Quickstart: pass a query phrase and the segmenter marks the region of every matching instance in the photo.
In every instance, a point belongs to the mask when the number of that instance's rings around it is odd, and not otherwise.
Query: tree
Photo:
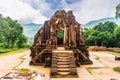
[[[114,34],[116,41],[118,47],[120,47],[120,26],[117,26],[114,30]]]
[[[101,46],[107,46],[109,42],[112,38],[112,34],[110,32],[106,31],[104,32],[100,32],[97,37],[98,37],[100,47]]]
[[[101,32],[107,31],[113,33],[114,29],[117,25],[116,23],[108,21],[107,21],[103,23],[101,22],[94,26],[93,29],[97,30]]]
[[[118,4],[116,8],[116,18],[120,18],[120,4]]]
[[[114,29],[116,28],[117,24],[113,22],[107,21],[103,23],[101,22],[96,25],[92,28],[85,28],[84,31],[85,40],[87,45],[90,46],[100,46],[113,47],[117,45],[115,43],[116,41],[114,34]]]
[[[21,36],[23,32],[23,28],[20,24],[15,21],[13,21],[10,17],[4,18],[0,17],[0,43],[3,43],[5,48],[13,48],[17,46],[18,44],[17,43],[20,38],[18,37]]]
[[[18,43],[18,48],[23,48],[25,43],[27,42],[27,39],[25,35],[21,34],[18,38],[18,40],[17,45]]]
[[[100,32],[96,30],[89,28],[91,29],[85,28],[84,31],[85,40],[88,45],[92,46],[93,45],[97,45],[97,34]]]

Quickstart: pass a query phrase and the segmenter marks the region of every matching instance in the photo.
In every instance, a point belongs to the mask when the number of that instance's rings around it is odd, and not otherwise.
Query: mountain
[[[42,24],[38,24],[30,23],[31,24],[27,24],[23,25],[24,30],[23,30],[25,35],[28,37],[29,42],[32,42],[34,37],[34,36],[37,32],[42,26]],[[118,21],[116,18],[112,17],[108,18],[105,18],[97,20],[91,21],[84,25],[83,24],[83,28],[90,28],[94,26],[100,22],[104,22],[109,21],[114,22],[119,25],[120,25],[120,18]]]
[[[110,18],[105,18],[97,20],[91,21],[84,25],[82,26],[85,28],[90,28],[96,25],[100,22],[106,22],[107,21],[114,22],[119,25],[120,25],[120,19],[117,19],[113,17],[108,17]]]
[[[23,26],[23,30],[24,34],[28,37],[28,41],[31,41],[29,42],[33,41],[34,36],[37,32],[42,26],[42,24],[37,24],[32,23],[28,24],[22,25]]]

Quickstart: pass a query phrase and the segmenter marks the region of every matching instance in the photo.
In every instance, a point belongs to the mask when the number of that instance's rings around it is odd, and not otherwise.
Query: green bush
[[[114,67],[113,70],[119,72],[120,72],[120,67]]]
[[[31,44],[25,43],[20,46],[23,48],[30,48],[31,46]]]

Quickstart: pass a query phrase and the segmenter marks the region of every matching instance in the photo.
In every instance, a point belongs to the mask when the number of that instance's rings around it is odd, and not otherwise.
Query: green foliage
[[[58,30],[57,33],[57,37],[62,38],[63,38],[64,34],[65,33],[61,30]]]
[[[4,45],[1,47],[8,48],[22,47],[23,44],[27,42],[27,38],[22,34],[23,32],[23,27],[18,23],[16,22],[18,21],[13,21],[12,19],[8,17],[6,18],[0,17],[0,43],[1,43]]]
[[[107,46],[108,43],[109,45],[109,42],[112,38],[112,34],[110,32],[106,31],[104,32],[100,32],[97,37],[98,37],[98,40],[100,44],[100,46]]]
[[[116,25],[114,22],[107,21],[103,23],[101,22],[96,25],[92,28],[89,29],[85,28],[84,30],[85,40],[87,45],[90,46],[102,46],[111,47],[115,47],[119,45],[115,43],[117,42],[115,41],[118,41],[116,37],[116,40],[115,37],[120,36],[116,34],[119,34],[120,34],[119,31],[120,33],[120,30],[116,30],[117,23]]]
[[[117,26],[114,30],[114,35],[118,45],[119,48],[120,46],[120,26]]]
[[[94,26],[93,29],[97,30],[101,32],[107,31],[113,33],[114,28],[118,25],[117,24],[113,22],[107,21],[104,23],[101,22]]]
[[[119,72],[120,72],[120,67],[114,67],[113,70]]]
[[[120,5],[119,3],[116,7],[116,18],[120,18]]]
[[[18,43],[18,48],[21,48],[25,46],[24,42],[25,44],[27,41],[27,39],[25,35],[21,34],[18,38],[18,40],[17,45]]]
[[[17,50],[17,48],[8,49],[2,48],[0,48],[0,54],[9,52]]]
[[[85,28],[84,34],[85,36],[85,40],[87,44],[88,45],[92,45],[90,46],[95,45],[96,45],[97,41],[97,36],[99,32],[100,31],[95,30],[90,28],[90,29]]]

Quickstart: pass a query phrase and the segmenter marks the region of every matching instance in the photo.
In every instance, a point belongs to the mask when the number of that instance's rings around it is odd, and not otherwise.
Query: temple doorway
[[[57,33],[57,45],[59,46],[63,46],[64,35],[64,31],[62,30],[58,30]]]
[[[58,46],[62,46],[63,44],[63,38],[61,38],[57,37],[57,42]]]

